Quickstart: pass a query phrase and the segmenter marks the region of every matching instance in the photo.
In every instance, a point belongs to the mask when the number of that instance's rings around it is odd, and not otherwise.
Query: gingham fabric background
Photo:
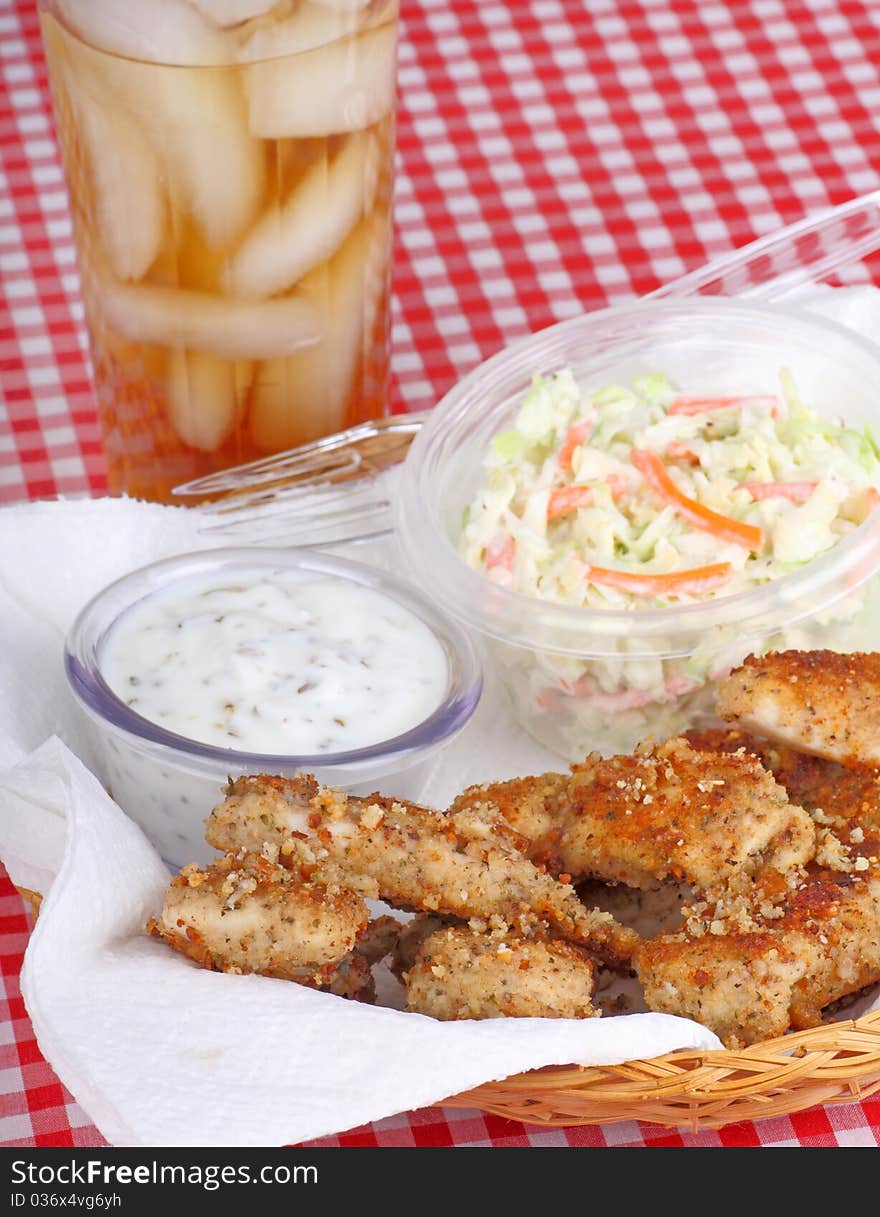
[[[510,0],[403,0],[394,346],[395,409],[432,405],[461,375],[514,337],[589,308],[641,292],[807,212],[880,186],[880,9],[870,0]],[[34,0],[0,0],[0,501],[75,493],[99,494],[104,486],[102,458],[84,351],[78,284],[63,182],[57,156]],[[329,1145],[751,1145],[876,1145],[880,1131],[879,1095],[864,1102],[690,1136],[636,1123],[546,1131],[469,1111],[434,1109],[403,1115],[320,1142]],[[0,964],[3,981],[0,1032],[0,1143],[11,1145],[100,1145],[102,1139],[39,1054],[16,981],[30,923],[6,879],[0,893]]]

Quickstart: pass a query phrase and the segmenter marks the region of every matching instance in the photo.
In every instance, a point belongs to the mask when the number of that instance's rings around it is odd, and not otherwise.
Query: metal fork
[[[179,485],[173,493],[181,498],[212,499],[196,508],[204,515],[200,532],[240,543],[267,544],[282,540],[304,546],[367,540],[390,532],[395,468],[401,463],[415,435],[432,411],[425,411],[370,421],[303,446]],[[676,298],[703,294],[736,295],[754,300],[777,300],[811,280],[816,281],[880,249],[880,189],[769,234],[649,293],[644,299]]]

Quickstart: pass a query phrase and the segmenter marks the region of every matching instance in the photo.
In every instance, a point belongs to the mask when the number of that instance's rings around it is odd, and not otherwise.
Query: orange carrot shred
[[[558,469],[569,473],[572,469],[572,461],[575,450],[588,441],[592,433],[593,425],[592,421],[586,420],[572,426],[567,433],[559,450],[557,458]]]
[[[515,542],[512,536],[507,535],[502,539],[493,542],[487,547],[486,564],[488,570],[498,566],[508,571],[512,569],[515,556]]]
[[[590,505],[593,500],[593,493],[590,487],[577,485],[554,489],[548,498],[547,521],[553,521],[566,515],[580,507]]]
[[[673,507],[678,515],[696,528],[709,533],[722,540],[741,545],[757,553],[764,547],[764,531],[758,526],[750,525],[715,512],[685,495],[672,480],[659,456],[652,452],[634,449],[631,454],[632,462],[641,473],[649,487],[660,498]]]
[[[700,461],[698,455],[680,441],[671,441],[666,448],[666,457],[671,460],[683,460],[689,464],[694,465],[699,465]]]
[[[600,586],[608,586],[637,595],[659,596],[677,593],[697,594],[721,587],[730,579],[733,569],[730,563],[719,563],[682,571],[667,573],[652,573],[630,572],[592,566],[586,567],[586,580]]]
[[[775,481],[762,482],[752,481],[741,484],[755,501],[776,497],[786,498],[792,502],[802,504],[808,501],[819,484],[815,482],[796,482],[786,483]]]

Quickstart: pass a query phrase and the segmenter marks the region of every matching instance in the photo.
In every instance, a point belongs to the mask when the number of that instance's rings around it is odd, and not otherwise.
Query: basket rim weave
[[[437,1106],[474,1108],[507,1118],[546,1127],[610,1124],[633,1120],[692,1131],[721,1128],[730,1123],[790,1114],[818,1105],[831,1105],[863,1100],[880,1091],[880,1009],[855,1020],[834,1021],[806,1031],[794,1032],[738,1050],[679,1050],[656,1057],[603,1066],[551,1066],[486,1083],[443,1100]],[[38,916],[41,895],[19,886],[18,891]]]
[[[741,1050],[674,1051],[661,1056],[604,1066],[552,1066],[490,1082],[444,1100],[441,1106],[473,1108],[526,1123],[552,1127],[618,1123],[633,1120],[692,1131],[721,1128],[733,1122],[790,1114],[817,1105],[831,1105],[863,1100],[880,1090],[880,1009],[855,1020],[841,1020],[758,1043]]]

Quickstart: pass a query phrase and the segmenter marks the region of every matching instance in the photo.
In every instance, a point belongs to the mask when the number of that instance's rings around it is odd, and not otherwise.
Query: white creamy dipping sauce
[[[380,592],[330,575],[276,568],[189,578],[136,604],[119,618],[105,640],[100,657],[101,675],[114,693],[140,716],[172,732],[210,745],[258,754],[317,755],[362,748],[394,738],[423,722],[444,700],[450,679],[444,648],[420,617]]]

